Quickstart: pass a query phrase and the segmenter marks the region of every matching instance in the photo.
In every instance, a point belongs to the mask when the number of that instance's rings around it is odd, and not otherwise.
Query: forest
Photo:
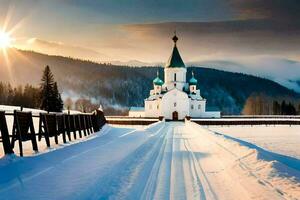
[[[160,78],[163,79],[163,66],[143,67],[117,66],[107,63],[98,63],[66,57],[56,56],[51,56],[34,52],[17,50],[21,56],[32,62],[24,62],[24,59],[15,59],[11,66],[11,70],[15,72],[14,76],[17,81],[13,89],[9,85],[10,90],[18,90],[21,84],[24,90],[27,83],[34,87],[39,87],[41,77],[45,66],[49,65],[57,83],[63,99],[71,99],[73,108],[90,109],[101,104],[108,115],[113,114],[124,114],[130,106],[143,106],[144,99],[148,97],[150,89],[153,87],[152,82],[156,76],[157,70],[159,70]],[[280,102],[285,99],[287,103],[292,102],[297,107],[299,98],[299,94],[273,81],[263,78],[245,74],[229,72],[209,68],[193,66],[187,66],[187,81],[191,76],[193,70],[198,81],[197,88],[200,88],[202,96],[207,99],[208,106],[208,110],[221,110],[223,114],[242,114],[247,100],[250,97],[254,94],[263,94],[269,98],[280,99]],[[8,85],[9,80],[5,74],[4,68],[1,68],[0,79],[3,85]],[[79,99],[87,99],[81,102],[88,102],[86,108],[80,104],[76,108],[75,103]],[[9,103],[12,104],[13,99],[18,99],[18,94],[17,97],[10,98]]]

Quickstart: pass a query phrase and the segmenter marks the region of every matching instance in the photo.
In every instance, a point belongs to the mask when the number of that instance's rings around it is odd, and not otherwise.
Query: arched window
[[[176,101],[174,104],[174,107],[176,107],[177,103],[176,105]]]
[[[157,111],[159,109],[159,105],[157,105]]]
[[[198,107],[199,111],[201,109],[201,105],[199,103]]]
[[[150,103],[149,108],[150,109],[152,109],[152,105]]]
[[[191,105],[191,109],[194,109],[194,105]]]
[[[174,81],[176,81],[176,73],[174,73]]]

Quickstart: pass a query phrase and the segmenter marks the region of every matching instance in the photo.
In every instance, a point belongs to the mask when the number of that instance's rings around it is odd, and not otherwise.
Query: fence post
[[[4,111],[0,111],[0,130],[2,138],[2,140],[4,151],[5,154],[9,154],[14,153],[12,147],[10,143],[9,134],[8,130],[5,116],[5,112]]]

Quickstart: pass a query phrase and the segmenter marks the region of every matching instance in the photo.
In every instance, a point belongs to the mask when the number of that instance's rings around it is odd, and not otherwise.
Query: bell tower
[[[186,83],[186,71],[187,71],[184,63],[180,55],[177,45],[178,38],[175,31],[175,33],[172,39],[174,43],[173,50],[171,55],[167,63],[166,63],[164,71],[165,71],[165,85],[168,91],[174,88],[175,87],[180,90],[184,90],[183,89]]]

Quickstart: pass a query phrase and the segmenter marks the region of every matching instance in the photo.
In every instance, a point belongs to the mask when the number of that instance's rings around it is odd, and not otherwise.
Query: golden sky
[[[112,0],[30,0],[0,0],[0,27],[12,33],[14,47],[33,50],[49,54],[77,57],[97,61],[110,61],[117,60],[122,61],[137,60],[145,62],[165,62],[169,55],[172,44],[171,37],[176,29],[180,39],[179,46],[185,61],[195,61],[213,59],[235,58],[242,56],[270,55],[299,60],[300,40],[298,36],[300,28],[299,22],[297,22],[299,2],[295,0],[284,1],[280,0],[267,0],[262,2],[255,0],[191,0],[187,1],[179,0],[166,0],[162,1],[152,0],[145,1],[133,0],[116,1]]]

